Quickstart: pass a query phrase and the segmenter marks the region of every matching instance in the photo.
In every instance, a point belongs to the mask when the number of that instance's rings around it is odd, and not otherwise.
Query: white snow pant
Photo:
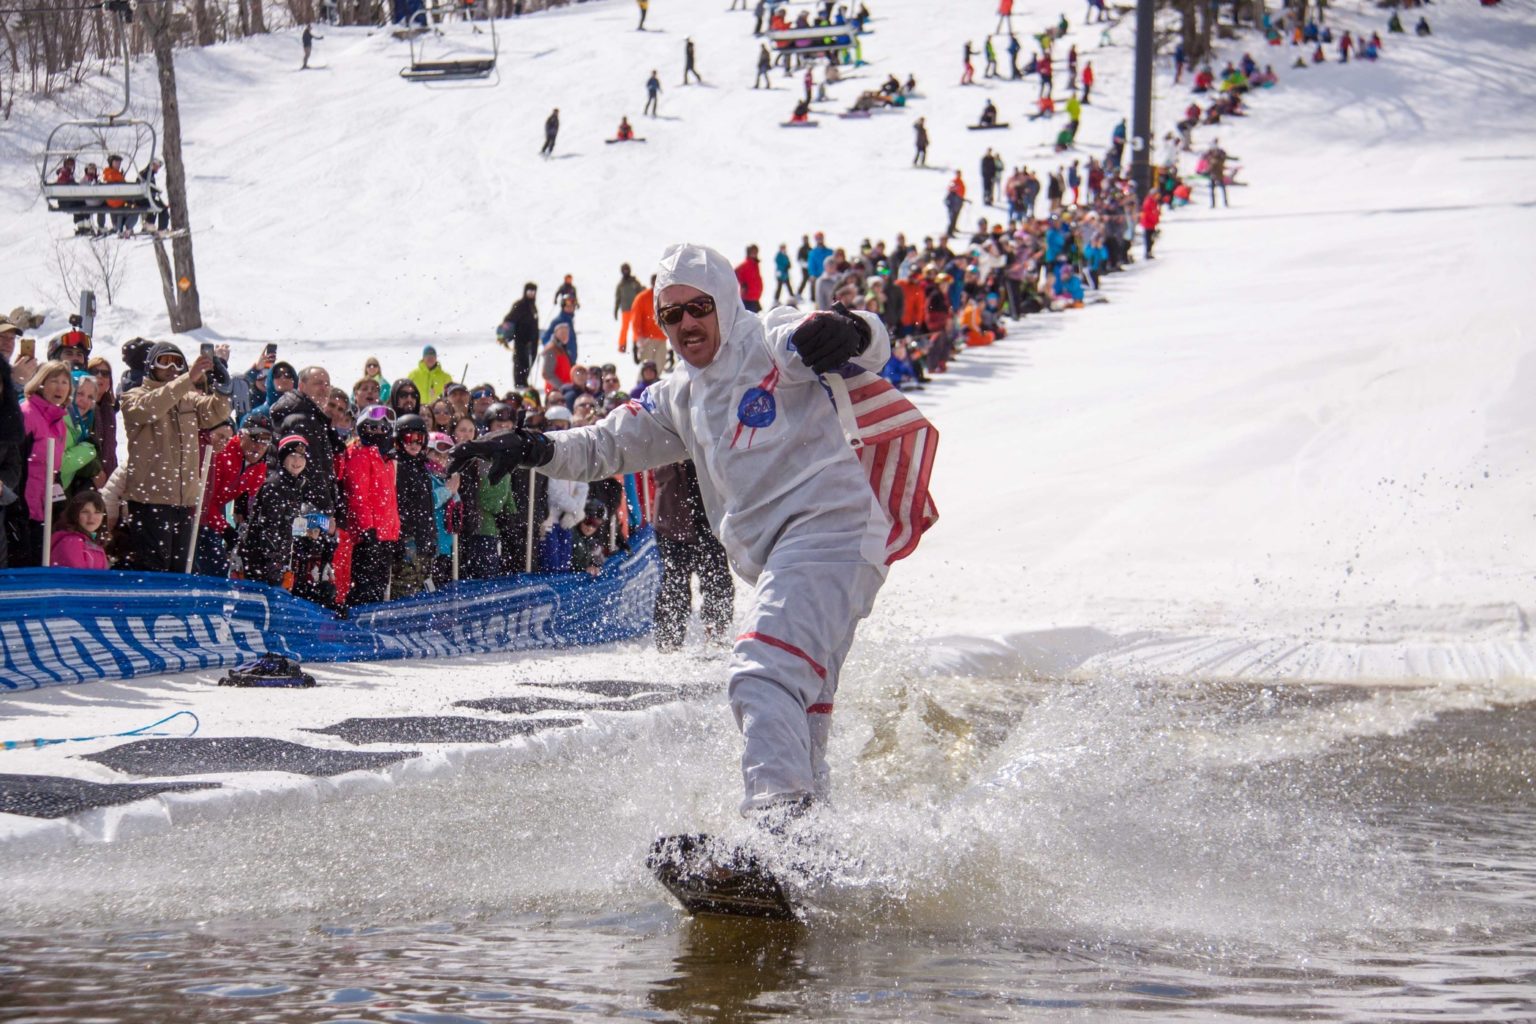
[[[869,614],[887,569],[864,561],[796,561],[781,565],[771,556],[754,589],[741,634],[737,637],[730,666],[729,698],[746,745],[741,762],[746,792],[741,811],[747,815],[780,799],[809,795],[826,796],[831,782],[825,755],[839,671],[854,638],[857,622]]]

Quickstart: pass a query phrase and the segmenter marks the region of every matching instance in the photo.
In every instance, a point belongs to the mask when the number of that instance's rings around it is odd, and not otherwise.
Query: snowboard
[[[872,116],[870,111],[850,110],[837,114],[841,118],[868,118]]]
[[[616,138],[604,140],[607,144],[611,144],[627,142],[646,142],[648,139],[641,137],[634,137],[627,139],[620,139]]]
[[[813,128],[819,125],[819,121],[809,121],[797,122],[792,121],[779,123],[781,127],[790,128]]]
[[[646,862],[653,874],[690,915],[710,915],[778,920],[795,920],[796,912],[781,883],[754,854],[739,848],[731,848],[705,834],[681,834],[658,838],[652,846]]]
[[[1010,127],[1010,123],[995,123],[990,125],[980,124],[967,126],[969,130],[983,130],[1006,129]]]

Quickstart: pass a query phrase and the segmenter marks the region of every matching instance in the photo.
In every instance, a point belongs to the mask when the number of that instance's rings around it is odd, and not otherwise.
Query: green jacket
[[[66,414],[65,419],[67,424],[66,447],[62,457],[60,469],[60,481],[63,486],[68,488],[77,474],[95,464],[99,473],[100,466],[97,448],[90,438],[81,436],[73,416]]]
[[[509,514],[516,511],[516,503],[511,490],[511,475],[505,476],[497,484],[490,484],[488,474],[480,479],[478,490],[478,503],[480,511],[480,522],[475,535],[493,537],[498,535],[497,517],[503,513]]]
[[[618,316],[620,312],[629,312],[636,298],[645,289],[645,285],[632,275],[621,279],[616,288],[614,316]]]
[[[424,410],[442,396],[448,384],[452,382],[452,377],[439,360],[435,367],[428,368],[423,360],[407,377],[416,385],[420,396],[421,406]]]

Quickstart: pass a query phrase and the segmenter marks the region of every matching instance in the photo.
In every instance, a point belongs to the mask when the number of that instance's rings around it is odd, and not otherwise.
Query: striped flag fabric
[[[923,533],[937,521],[939,515],[928,489],[939,432],[895,386],[878,374],[850,366],[841,375],[830,374],[825,377],[845,433],[855,450],[880,504],[893,523],[886,545],[886,565],[908,556],[917,546]]]

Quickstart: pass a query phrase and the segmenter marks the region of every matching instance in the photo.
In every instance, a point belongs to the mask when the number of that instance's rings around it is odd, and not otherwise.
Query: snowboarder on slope
[[[830,779],[825,753],[840,666],[887,573],[887,543],[891,525],[843,432],[820,375],[846,367],[878,372],[890,355],[888,336],[877,316],[840,309],[807,315],[785,305],[755,317],[742,308],[736,276],[724,255],[702,246],[679,243],[664,252],[656,281],[656,313],[683,367],[595,425],[548,435],[516,430],[458,445],[450,471],[479,458],[489,460],[494,478],[521,466],[538,466],[551,478],[591,479],[693,459],[709,524],[719,534],[735,570],[754,587],[729,667],[729,699],[744,740],[742,811],[770,828],[828,792]]]
[[[540,155],[547,156],[552,155],[559,129],[559,113],[558,108],[554,108],[544,124],[545,142],[540,151]]]
[[[695,66],[695,46],[691,38],[685,38],[685,70],[682,84],[687,86],[690,73],[702,85],[702,78],[698,73]]]

